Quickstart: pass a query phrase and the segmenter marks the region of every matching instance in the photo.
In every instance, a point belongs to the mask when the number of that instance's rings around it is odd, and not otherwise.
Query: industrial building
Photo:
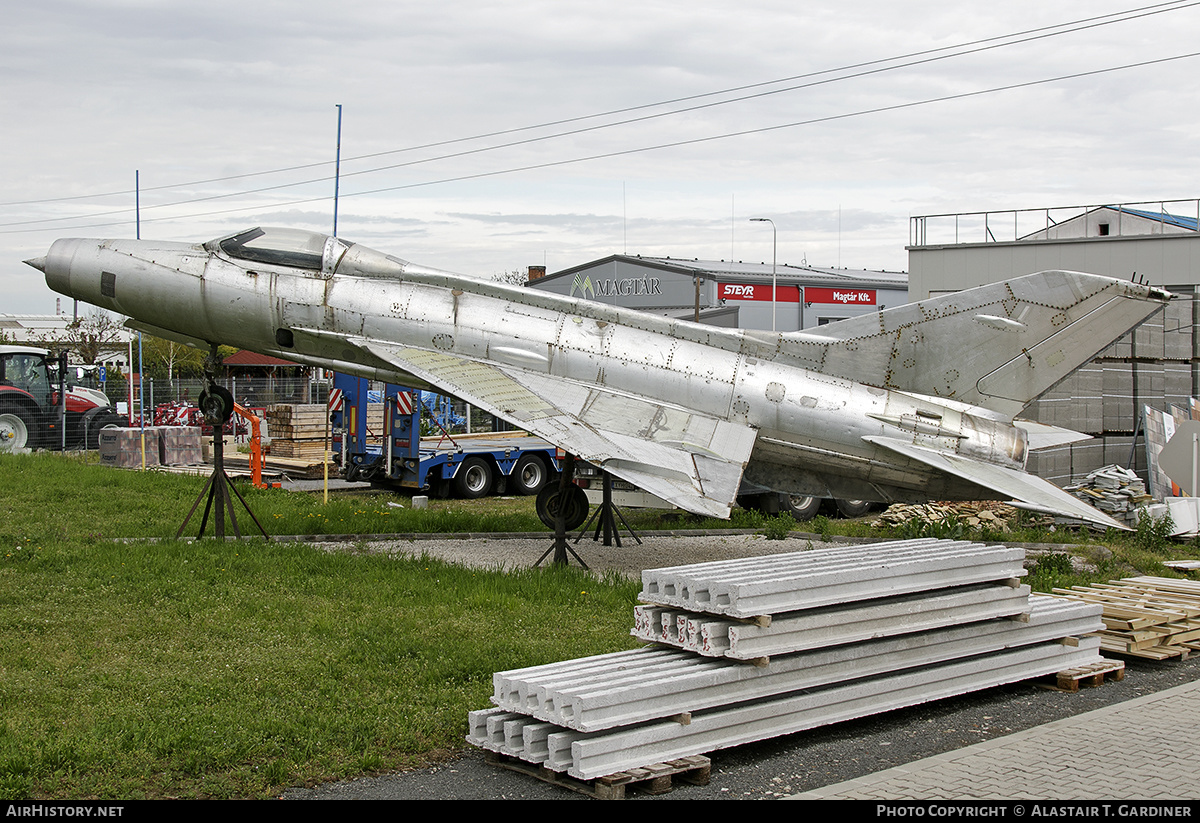
[[[1197,396],[1200,337],[1197,333],[1197,292],[1200,282],[1200,200],[928,215],[910,218],[909,287],[913,301],[1050,269],[1074,270],[1142,281],[1171,290],[1179,298],[1031,405],[1022,417],[1095,435],[1094,439],[1033,454],[1028,469],[1059,485],[1080,481],[1090,472],[1107,464],[1129,466],[1146,478],[1146,447],[1140,432],[1145,405],[1166,412],[1171,404],[1186,408],[1190,397]]]
[[[638,310],[725,327],[786,332],[810,328],[909,302],[906,273],[814,267],[806,265],[689,260],[625,255],[614,255],[548,275],[538,267],[531,267],[528,286],[569,296],[582,297]]]

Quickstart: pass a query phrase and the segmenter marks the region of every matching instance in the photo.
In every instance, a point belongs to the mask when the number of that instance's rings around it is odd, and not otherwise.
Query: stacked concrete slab
[[[469,743],[585,780],[672,759],[684,757],[1099,662],[1099,640],[1080,636],[1101,630],[1100,607],[1032,595],[1018,580],[1022,573],[1022,550],[953,541],[917,540],[645,571],[633,635],[671,644],[494,674],[494,708],[470,713]]]

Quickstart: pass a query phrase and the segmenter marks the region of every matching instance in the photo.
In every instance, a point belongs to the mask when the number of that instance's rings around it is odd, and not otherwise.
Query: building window
[[[1099,223],[1098,226],[1098,232],[1099,236],[1108,236],[1110,233],[1110,224],[1106,223]]]

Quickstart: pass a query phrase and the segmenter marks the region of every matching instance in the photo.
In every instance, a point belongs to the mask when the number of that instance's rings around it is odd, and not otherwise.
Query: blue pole
[[[339,187],[340,183],[340,151],[341,137],[342,115],[342,104],[336,104],[338,112],[336,153],[335,166],[335,188],[333,210],[333,236],[337,237]]]

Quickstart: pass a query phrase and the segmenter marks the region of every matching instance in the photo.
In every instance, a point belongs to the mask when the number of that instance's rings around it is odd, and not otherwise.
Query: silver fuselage
[[[748,482],[791,494],[870,500],[978,499],[997,496],[985,487],[945,474],[868,442],[864,437],[886,436],[1011,469],[1022,469],[1028,452],[1025,432],[994,412],[862,384],[803,368],[798,357],[804,336],[722,329],[422,268],[362,246],[327,240],[317,269],[235,259],[217,245],[66,239],[55,242],[43,262],[47,282],[54,290],[133,318],[137,324],[201,343],[228,345],[371,378],[422,387],[425,382],[345,341],[366,339],[436,350],[608,390],[752,427],[758,434],[744,477]]]

